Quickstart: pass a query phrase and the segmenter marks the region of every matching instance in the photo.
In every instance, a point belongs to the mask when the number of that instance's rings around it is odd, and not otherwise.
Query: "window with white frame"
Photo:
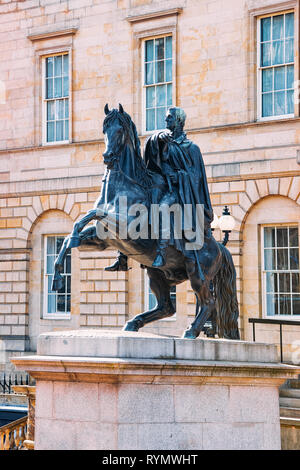
[[[294,12],[288,12],[286,13],[276,14],[265,17],[259,18],[258,37],[258,85],[259,93],[258,100],[259,118],[264,119],[268,119],[282,117],[292,117],[294,114]]]
[[[266,316],[283,315],[287,316],[300,315],[300,280],[299,257],[299,232],[297,226],[276,226],[272,227],[263,227],[263,271],[264,307]]]
[[[63,278],[63,287],[57,292],[53,292],[51,289],[54,271],[54,263],[59,253],[65,237],[61,236],[52,235],[45,237],[45,250],[44,258],[45,262],[44,269],[44,308],[43,317],[46,318],[48,317],[59,318],[57,317],[66,318],[70,317],[71,305],[71,255],[69,252],[65,258],[63,271],[61,274]]]
[[[69,53],[63,53],[61,54],[53,55],[44,58],[44,88],[43,86],[44,108],[43,112],[44,118],[44,143],[49,144],[59,142],[69,142],[69,106],[70,90]]]
[[[172,36],[171,35],[152,39],[144,40],[144,59],[143,63],[144,91],[144,113],[145,131],[151,131],[165,128],[165,118],[168,107],[172,106],[173,84],[173,79]]]

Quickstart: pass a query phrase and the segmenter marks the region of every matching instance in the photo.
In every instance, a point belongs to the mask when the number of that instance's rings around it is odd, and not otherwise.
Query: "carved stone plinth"
[[[18,367],[29,372],[36,380],[35,449],[157,449],[195,450],[200,449],[280,449],[279,386],[287,379],[296,377],[300,370],[294,366],[278,364],[276,346],[248,342],[206,339],[186,340],[139,333],[94,330],[46,333],[39,337],[38,355],[14,358],[13,363]]]

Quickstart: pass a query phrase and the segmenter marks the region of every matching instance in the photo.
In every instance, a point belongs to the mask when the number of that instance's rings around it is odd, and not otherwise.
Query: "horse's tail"
[[[239,312],[236,289],[236,272],[231,254],[225,246],[219,243],[222,255],[222,263],[221,268],[218,272],[213,281],[216,300],[217,314],[217,328],[219,337],[223,337],[231,339],[240,339],[238,323]]]

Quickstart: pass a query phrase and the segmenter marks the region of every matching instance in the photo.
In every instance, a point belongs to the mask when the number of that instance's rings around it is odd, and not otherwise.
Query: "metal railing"
[[[280,332],[280,358],[281,364],[283,361],[283,343],[282,338],[283,334],[282,327],[284,325],[289,325],[300,326],[300,321],[292,320],[269,319],[256,318],[249,318],[248,321],[253,324],[253,341],[255,342],[256,338],[255,337],[255,324],[257,323],[268,324],[272,324],[279,325],[280,327],[279,334]]]
[[[7,394],[13,393],[12,388],[13,386],[18,385],[29,385],[29,375],[27,374],[23,374],[3,373],[0,377],[0,393]]]

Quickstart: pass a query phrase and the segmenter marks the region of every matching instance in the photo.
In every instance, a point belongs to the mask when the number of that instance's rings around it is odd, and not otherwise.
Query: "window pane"
[[[294,249],[290,249],[290,269],[299,270],[299,249],[297,248],[298,249],[292,248]]]
[[[47,123],[47,142],[54,142],[55,125],[54,121]]]
[[[47,313],[55,313],[56,311],[56,295],[54,294],[48,294],[48,304]]]
[[[68,76],[69,74],[69,58],[68,54],[67,54],[63,56],[63,74],[64,76]]]
[[[64,100],[57,100],[56,103],[56,119],[63,119],[64,117]]]
[[[65,101],[64,99],[65,107],[65,115],[64,113],[65,118],[68,118],[69,116],[69,101],[67,98]]]
[[[164,59],[164,38],[160,38],[155,40],[155,60],[159,60]]]
[[[55,254],[55,237],[48,237],[46,238],[47,250],[47,254]]]
[[[266,43],[261,45],[261,65],[264,66],[270,66],[271,64],[271,43]]]
[[[63,96],[62,95],[62,79],[60,78],[55,78],[54,81],[54,96],[55,98]]]
[[[294,41],[293,39],[289,39],[285,41],[285,62],[288,63],[294,62]]]
[[[62,75],[62,56],[55,56],[54,59],[54,75],[57,77]]]
[[[71,291],[71,276],[66,276],[66,282],[67,280],[66,285],[67,289],[67,293],[70,293]]]
[[[294,66],[288,66],[286,67],[287,77],[287,89],[292,88],[293,88],[294,78]]]
[[[48,101],[47,104],[47,120],[55,120],[55,101]]]
[[[274,89],[277,90],[284,90],[285,88],[285,67],[276,67],[274,70]]]
[[[156,105],[159,106],[165,106],[166,102],[166,85],[161,85],[163,86],[157,86],[156,89]]]
[[[277,252],[277,269],[280,270],[287,270],[289,269],[288,262],[288,249],[278,249]]]
[[[167,60],[166,63],[166,81],[172,81],[172,60]]]
[[[274,115],[282,115],[286,114],[285,109],[285,92],[277,92],[275,93],[274,94]]]
[[[165,107],[162,108],[158,108],[156,109],[156,113],[157,129],[164,129],[166,124],[165,125],[166,109]]]
[[[50,79],[46,79],[46,99],[50,99],[53,98],[53,80],[51,77]]]
[[[53,75],[53,68],[54,58],[52,57],[50,57],[46,59],[46,77],[52,77]]]
[[[155,79],[156,83],[159,83],[164,82],[164,61],[158,61],[160,62],[156,62],[156,75]]]
[[[167,38],[166,36],[166,58],[172,58],[172,36],[168,36]]]
[[[276,247],[275,228],[270,227],[266,227],[265,229],[264,227],[264,247]]]
[[[65,302],[65,295],[57,295],[57,312],[65,312],[66,303]]]
[[[64,77],[63,80],[63,93],[62,91],[63,96],[67,97],[68,95],[69,97],[69,81],[68,77]]]
[[[294,112],[294,91],[292,90],[288,91],[287,92],[287,114],[293,114]]]
[[[262,91],[265,92],[272,91],[273,89],[273,69],[265,69],[263,70],[262,71]]]
[[[266,272],[266,287],[267,293],[270,293],[277,292],[277,274],[275,273]]]
[[[274,41],[272,44],[272,65],[275,65],[284,63],[284,41]]]
[[[292,282],[292,292],[297,293],[297,292],[300,293],[300,274],[298,273],[293,273],[291,274]]]
[[[279,311],[281,315],[290,315],[291,313],[291,296],[289,295],[285,296],[279,295]]]
[[[65,120],[65,134],[64,136],[65,140],[69,140],[69,120]]]
[[[172,104],[172,84],[168,84],[167,87],[167,106],[171,106]]]
[[[56,240],[56,254],[59,254],[61,248],[64,240],[64,237],[57,237]]]
[[[278,298],[277,294],[267,294],[267,315],[274,315],[278,314]]]
[[[279,275],[278,273],[279,281],[279,292],[282,293],[287,293],[291,292],[290,275],[290,273],[280,273]]]
[[[298,236],[298,228],[294,227],[290,227],[289,230],[289,242],[291,247],[298,247],[299,243]]]
[[[270,41],[271,39],[271,18],[269,17],[267,18],[265,18],[261,19],[261,42]]]
[[[299,315],[300,313],[300,295],[294,295],[292,296],[293,310],[293,314],[295,315]]]
[[[272,116],[273,114],[273,95],[272,93],[262,94],[262,116],[265,117]]]
[[[265,269],[268,270],[275,270],[276,268],[276,251],[272,249],[267,249],[264,251]]]
[[[146,112],[146,130],[149,131],[154,130],[155,128],[155,109],[148,109]]]
[[[272,40],[284,38],[283,37],[284,35],[284,15],[273,16]]]
[[[285,37],[293,37],[294,35],[294,13],[289,13],[285,15]]]
[[[146,108],[150,108],[155,107],[155,87],[147,87],[146,90]]]
[[[153,62],[145,65],[145,72],[146,84],[153,84],[154,82],[154,72],[153,74],[154,68],[154,64]]]
[[[277,228],[277,246],[280,247],[288,247],[288,228]]]
[[[145,58],[146,62],[153,61],[154,59],[154,42],[153,40],[149,40],[145,42]]]
[[[63,132],[64,130],[64,121],[56,121],[56,141],[60,141],[64,140]]]
[[[46,266],[46,273],[49,274],[53,274],[54,272],[54,264],[56,257],[55,255],[47,255]]]
[[[65,268],[65,272],[69,274],[71,274],[71,255],[67,255],[65,263],[66,263]]]
[[[69,295],[67,295],[67,306],[66,311],[69,312],[71,311],[71,296]]]

